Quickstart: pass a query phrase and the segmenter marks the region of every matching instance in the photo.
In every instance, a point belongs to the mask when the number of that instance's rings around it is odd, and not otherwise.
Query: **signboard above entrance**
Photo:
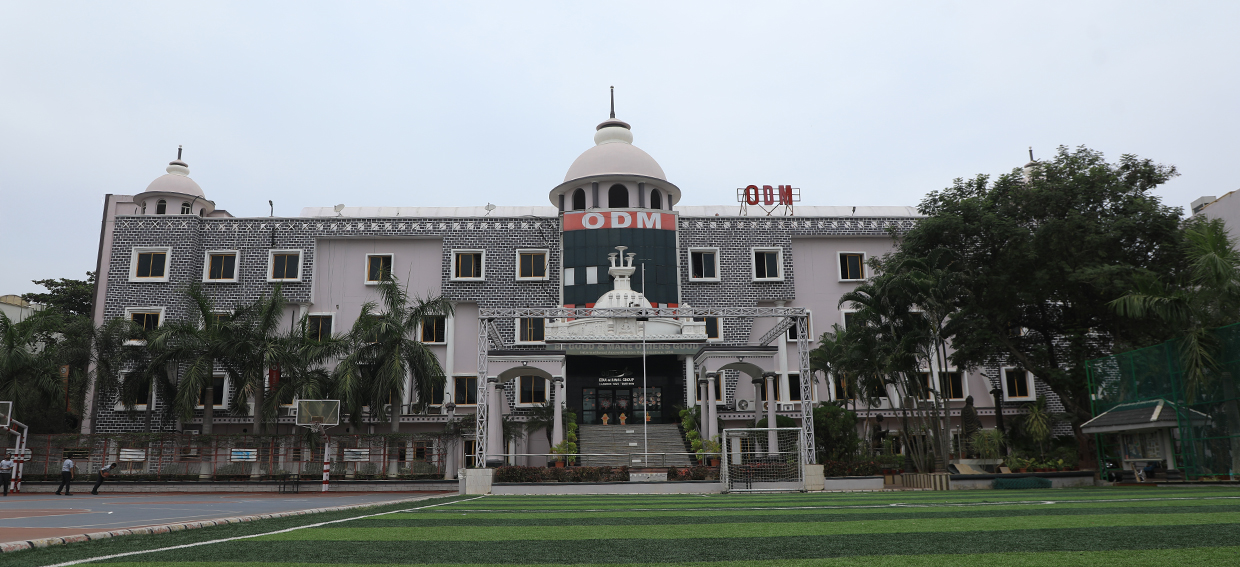
[[[563,231],[569,231],[620,228],[676,230],[676,215],[654,211],[607,211],[589,212],[578,211],[570,213],[565,213],[563,219]]]
[[[642,343],[562,343],[555,345],[547,345],[548,350],[561,350],[570,355],[614,356],[637,357],[642,356]],[[695,354],[703,347],[702,343],[646,343],[645,353],[649,356],[675,354]]]
[[[794,203],[800,201],[800,188],[795,188],[789,185],[780,185],[776,187],[769,185],[764,185],[760,188],[756,185],[748,185],[746,188],[737,188],[737,199],[740,204],[740,214],[743,216],[748,215],[748,206],[757,206],[769,216],[774,212],[782,207],[781,215],[792,216],[794,212]]]

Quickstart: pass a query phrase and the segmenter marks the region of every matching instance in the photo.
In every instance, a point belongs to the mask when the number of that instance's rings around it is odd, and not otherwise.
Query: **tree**
[[[269,371],[274,369],[282,374],[281,359],[288,358],[288,352],[283,351],[281,347],[290,346],[287,340],[279,335],[279,329],[287,303],[277,283],[271,295],[239,307],[232,314],[229,334],[228,357],[224,362],[237,392],[233,406],[233,411],[243,415],[251,410],[249,400],[253,399],[253,432],[258,435],[264,433],[266,422],[275,418],[277,407],[265,402],[270,385],[268,381]]]
[[[0,311],[0,400],[13,401],[13,412],[19,416],[34,412],[50,400],[54,404],[63,394],[54,359],[47,350],[37,340],[39,333],[47,323],[47,319],[34,317],[18,322],[13,321]]]
[[[30,293],[22,294],[22,299],[35,303],[43,304],[49,308],[64,313],[91,318],[91,311],[95,290],[96,272],[86,272],[87,280],[77,280],[65,278],[37,280],[32,282],[48,289],[47,293]]]
[[[958,274],[960,293],[947,299],[957,308],[943,331],[952,336],[950,360],[960,369],[999,362],[1017,364],[1032,372],[1054,392],[1071,415],[1080,455],[1088,456],[1091,442],[1078,427],[1091,417],[1084,361],[1109,353],[1115,345],[1140,344],[1163,332],[1154,325],[1136,323],[1115,313],[1108,303],[1126,293],[1140,274],[1177,269],[1180,209],[1163,206],[1153,190],[1178,174],[1174,168],[1126,154],[1116,163],[1107,163],[1101,153],[1084,147],[1071,151],[1061,146],[1053,159],[1035,164],[1026,174],[1016,170],[993,181],[983,174],[971,180],[957,179],[952,187],[929,194],[918,207],[927,216],[899,240],[893,261],[926,259],[939,248],[952,252],[949,269]]]
[[[446,379],[438,360],[427,346],[420,341],[420,330],[424,324],[432,324],[435,318],[451,315],[453,305],[441,296],[422,299],[408,294],[395,279],[389,277],[378,284],[379,302],[368,302],[363,305],[359,316],[349,333],[352,351],[343,358],[335,369],[336,386],[353,425],[359,425],[367,407],[373,417],[383,415],[385,405],[390,407],[388,414],[393,434],[399,431],[400,408],[407,388],[411,387],[415,406],[421,408],[432,402],[434,390],[445,388]],[[390,465],[389,474],[395,475],[396,461]]]
[[[854,456],[857,452],[860,441],[856,431],[856,414],[832,403],[823,403],[814,407],[813,414],[815,433],[815,444],[819,462],[826,460],[845,460]]]
[[[198,405],[203,406],[202,434],[211,434],[213,428],[215,367],[222,363],[230,374],[237,374],[235,362],[240,357],[233,314],[218,312],[209,298],[196,283],[185,291],[193,307],[190,316],[183,320],[167,322],[152,333],[147,345],[152,354],[151,366],[157,369],[174,368],[180,370],[172,401],[173,410],[184,420],[189,421]]]

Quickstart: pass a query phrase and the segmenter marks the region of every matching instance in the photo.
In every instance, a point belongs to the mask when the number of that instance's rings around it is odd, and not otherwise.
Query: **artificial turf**
[[[240,531],[213,532],[216,528],[138,538],[108,547],[109,540],[0,556],[0,565],[44,565],[142,549],[152,549],[242,535],[266,535],[187,548],[105,559],[95,564],[142,566],[235,567],[262,565],[379,565],[402,564],[484,565],[641,564],[891,566],[900,565],[1109,565],[1151,562],[1208,565],[1240,565],[1240,489],[1223,488],[1145,489],[1103,488],[1056,490],[763,495],[501,496],[454,500],[444,505],[274,533],[300,525],[377,513],[371,510],[306,517],[299,522],[256,521]],[[417,502],[404,508],[427,506],[435,502]]]

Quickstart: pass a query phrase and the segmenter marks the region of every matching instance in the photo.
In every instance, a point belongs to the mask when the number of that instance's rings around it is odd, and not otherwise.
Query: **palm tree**
[[[169,367],[182,369],[173,398],[173,410],[185,421],[192,419],[194,411],[201,401],[203,412],[201,432],[205,435],[212,434],[215,367],[219,364],[230,367],[229,363],[237,358],[234,317],[231,313],[222,314],[216,311],[212,302],[196,284],[185,290],[194,310],[186,320],[167,322],[152,333],[148,345],[152,353],[151,366],[160,369]]]
[[[54,362],[37,338],[44,329],[45,319],[33,317],[15,323],[0,311],[0,399],[12,401],[14,405],[13,412],[22,415],[18,410],[31,409],[49,400],[58,400],[63,393]]]
[[[281,291],[281,287],[277,284],[270,296],[258,299],[253,303],[239,307],[234,313],[229,349],[231,355],[226,365],[236,389],[234,411],[243,415],[249,411],[249,400],[254,400],[253,428],[254,434],[263,434],[266,422],[275,417],[276,407],[266,403],[269,369],[279,369],[282,374],[281,359],[283,355],[281,349],[286,343],[278,333],[287,303]]]
[[[1183,250],[1188,268],[1180,273],[1149,275],[1138,279],[1133,291],[1111,302],[1112,308],[1121,315],[1137,318],[1151,318],[1162,323],[1177,335],[1178,361],[1184,375],[1186,401],[1192,405],[1204,391],[1215,389],[1216,381],[1220,382],[1229,431],[1240,432],[1240,404],[1237,400],[1235,376],[1223,371],[1218,359],[1222,348],[1214,329],[1240,321],[1240,254],[1222,219],[1193,218],[1185,224]],[[1232,469],[1240,469],[1240,436],[1231,436]]]
[[[389,419],[392,433],[399,432],[400,407],[407,387],[411,387],[416,406],[421,408],[432,401],[434,391],[445,387],[446,379],[438,360],[430,349],[419,340],[421,326],[452,313],[452,304],[441,296],[424,299],[409,294],[394,278],[388,278],[378,284],[379,302],[368,302],[363,305],[359,316],[349,333],[353,350],[339,362],[335,370],[336,386],[355,426],[360,424],[365,407],[369,406],[372,416],[382,415],[384,405],[390,405]],[[397,461],[393,461],[388,474],[396,474]]]
[[[308,316],[303,316],[292,329],[275,340],[272,350],[274,367],[279,369],[279,380],[270,386],[269,395],[264,400],[263,407],[255,408],[268,416],[275,415],[280,405],[291,403],[294,399],[321,399],[330,396],[334,388],[332,374],[325,366],[332,358],[344,355],[350,343],[342,336],[318,337],[311,334]]]

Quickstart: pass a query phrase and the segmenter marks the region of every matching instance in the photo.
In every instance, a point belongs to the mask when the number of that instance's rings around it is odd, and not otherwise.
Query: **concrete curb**
[[[296,511],[224,518],[218,519],[107,531],[23,541],[17,541],[0,543],[0,553],[5,553],[24,550],[131,535],[141,535],[158,534],[260,520],[366,508],[419,501],[442,496],[451,496],[452,492],[441,495],[426,495],[376,504],[372,503],[309,509]]]

